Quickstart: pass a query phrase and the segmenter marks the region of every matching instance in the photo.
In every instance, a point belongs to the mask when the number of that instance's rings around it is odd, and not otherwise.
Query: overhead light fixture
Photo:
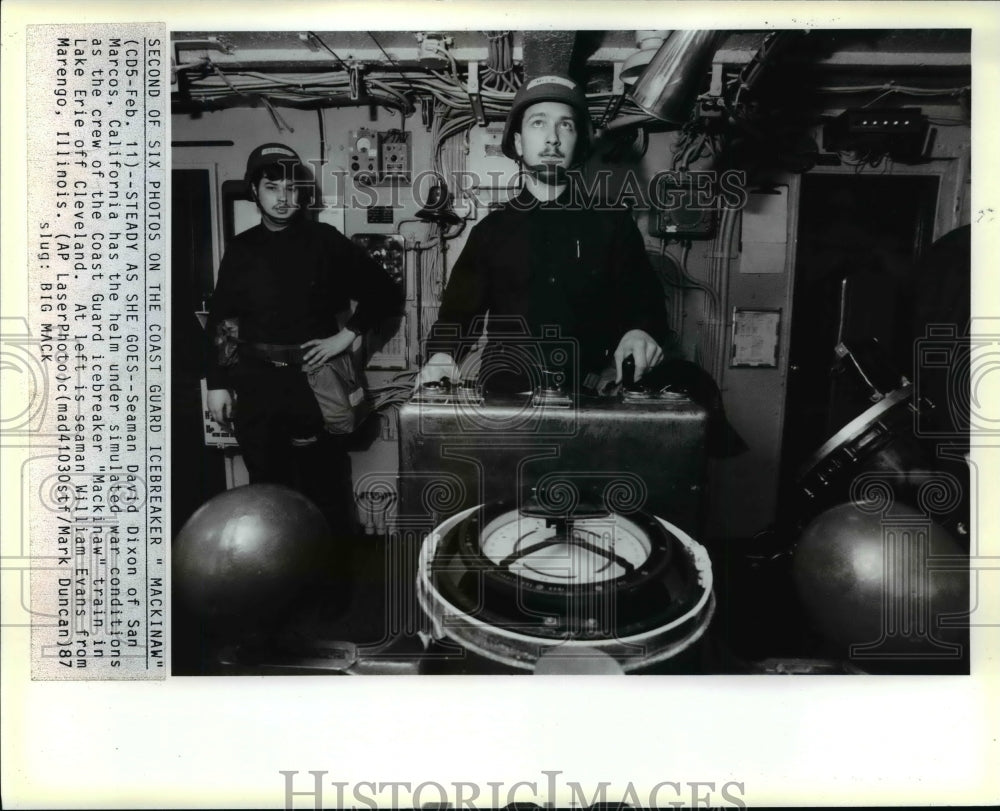
[[[659,48],[628,93],[638,106],[654,117],[673,124],[682,125],[688,120],[696,97],[715,53],[726,33],[721,31],[673,31]]]
[[[632,53],[623,61],[620,73],[620,79],[627,86],[633,85],[637,80],[658,50],[663,44],[670,32],[664,31],[641,30],[635,32],[637,50]]]

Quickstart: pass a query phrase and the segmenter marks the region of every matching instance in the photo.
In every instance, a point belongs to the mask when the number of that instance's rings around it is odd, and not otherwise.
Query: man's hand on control
[[[633,329],[623,335],[614,354],[616,370],[616,383],[620,383],[622,379],[622,363],[630,355],[634,358],[635,366],[634,380],[638,381],[647,370],[655,366],[663,360],[663,353],[661,348],[651,336],[643,330]]]
[[[460,372],[451,355],[444,353],[435,353],[420,370],[415,380],[415,389],[426,383],[438,382],[447,377],[456,384],[460,378]]]
[[[353,330],[345,329],[332,336],[322,339],[313,339],[302,344],[301,348],[307,350],[303,356],[304,364],[303,369],[307,372],[315,371],[330,359],[340,354],[349,348],[358,336]]]
[[[227,389],[210,389],[207,394],[207,403],[209,411],[214,421],[227,430],[232,430],[231,422],[233,411],[233,398],[231,392]]]

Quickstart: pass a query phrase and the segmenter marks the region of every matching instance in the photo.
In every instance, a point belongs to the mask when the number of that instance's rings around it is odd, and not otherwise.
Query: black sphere
[[[820,514],[805,528],[794,554],[793,575],[798,594],[811,620],[824,637],[840,646],[853,658],[946,657],[950,648],[957,656],[965,641],[961,615],[969,610],[968,558],[949,532],[913,508],[898,505],[883,513],[850,503],[836,506]]]
[[[250,485],[229,490],[211,499],[195,512],[176,536],[173,552],[174,593],[186,611],[211,627],[227,630],[231,635],[265,630],[280,620],[293,602],[328,577],[333,548],[331,530],[317,507],[300,493],[278,485]]]

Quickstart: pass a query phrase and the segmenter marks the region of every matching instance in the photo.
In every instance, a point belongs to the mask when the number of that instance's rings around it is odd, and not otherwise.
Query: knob
[[[558,392],[562,390],[565,377],[564,373],[560,370],[555,370],[544,368],[540,369],[542,381],[542,389],[546,391]]]

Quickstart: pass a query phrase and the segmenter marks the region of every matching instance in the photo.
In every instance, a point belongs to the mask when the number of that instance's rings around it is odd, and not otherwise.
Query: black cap
[[[592,136],[592,126],[585,92],[579,84],[568,77],[555,75],[545,75],[526,81],[517,92],[514,98],[511,110],[507,118],[501,142],[501,149],[504,155],[514,160],[519,160],[514,144],[514,134],[520,130],[523,114],[528,107],[539,102],[549,101],[565,103],[573,109],[577,116],[578,140],[573,161],[574,165],[581,163],[588,153]]]
[[[255,175],[267,166],[276,165],[283,166],[290,177],[294,177],[296,168],[303,166],[302,161],[296,152],[288,146],[278,143],[267,143],[255,148],[248,157],[245,174],[245,180],[249,183]]]

